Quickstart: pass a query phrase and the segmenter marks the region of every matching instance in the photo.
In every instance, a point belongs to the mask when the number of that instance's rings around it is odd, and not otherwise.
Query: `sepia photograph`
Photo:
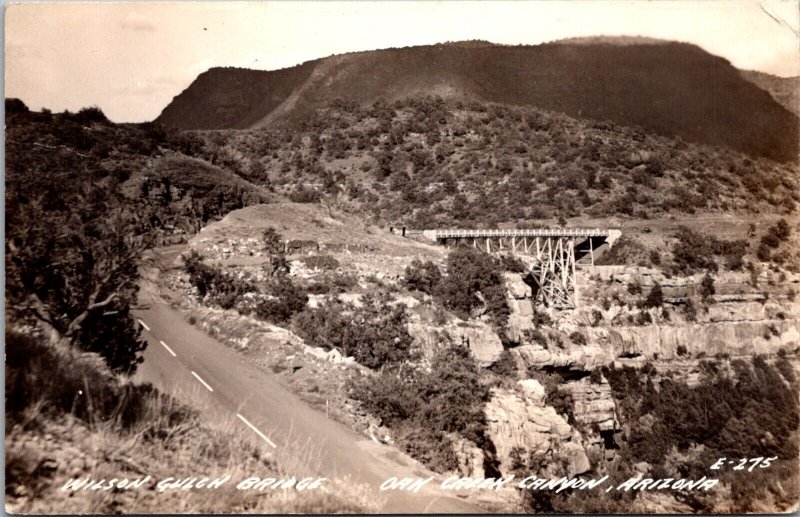
[[[6,3],[4,7],[5,369],[5,512],[17,515],[106,514],[771,514],[800,512],[800,10],[795,0],[266,1]]]

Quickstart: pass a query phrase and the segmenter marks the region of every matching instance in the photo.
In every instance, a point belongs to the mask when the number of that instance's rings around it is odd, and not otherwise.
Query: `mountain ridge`
[[[758,71],[748,70],[742,70],[741,73],[744,78],[750,81],[763,90],[767,91],[776,101],[800,118],[800,76],[783,77]]]
[[[365,106],[381,99],[393,101],[426,93],[463,101],[493,102],[521,106],[534,106],[578,117],[640,127],[657,134],[730,148],[780,161],[797,161],[800,138],[800,122],[796,116],[724,59],[687,43],[630,40],[625,38],[625,44],[566,40],[532,46],[498,45],[479,41],[461,42],[348,53],[310,61],[294,67],[274,71],[216,68],[204,73],[168,105],[156,121],[179,129],[241,129],[300,122],[338,98]]]

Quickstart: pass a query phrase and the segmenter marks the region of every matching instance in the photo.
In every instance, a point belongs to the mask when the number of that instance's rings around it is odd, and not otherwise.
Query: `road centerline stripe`
[[[260,437],[270,445],[274,448],[278,447],[264,434],[251,423],[243,416],[237,412],[237,417],[244,423]]]
[[[212,387],[201,378],[196,372],[192,371],[191,370],[191,374],[207,389],[211,392],[213,392],[214,391]]]
[[[173,357],[177,357],[176,353],[163,341],[159,340],[159,342]]]
[[[138,319],[138,321],[143,328],[148,331],[150,331],[151,330],[149,326],[141,319]]]

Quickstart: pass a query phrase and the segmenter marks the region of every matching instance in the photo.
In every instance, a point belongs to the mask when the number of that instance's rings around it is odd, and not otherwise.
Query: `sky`
[[[729,60],[735,67],[783,76],[800,75],[800,14],[796,0],[617,0],[551,1],[389,1],[314,2],[292,1],[259,2],[105,3],[26,3],[7,6],[5,13],[5,97],[20,97],[31,109],[77,110],[85,106],[99,106],[109,118],[120,123],[153,120],[167,104],[205,70],[217,66],[233,66],[269,70],[284,68],[312,59],[347,52],[475,39],[507,44],[536,44],[571,37],[598,35],[644,36],[692,43]]]

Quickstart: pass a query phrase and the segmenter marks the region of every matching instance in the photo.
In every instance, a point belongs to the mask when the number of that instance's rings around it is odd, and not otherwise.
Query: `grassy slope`
[[[185,513],[297,513],[366,512],[374,509],[355,488],[332,487],[328,492],[244,492],[235,490],[235,483],[251,476],[276,477],[306,476],[314,465],[289,456],[274,457],[248,434],[234,431],[232,424],[204,422],[196,411],[146,386],[134,385],[110,375],[94,355],[55,348],[36,339],[12,333],[6,336],[9,356],[6,368],[7,387],[6,462],[6,511],[18,513],[159,513],[167,511]],[[60,489],[70,478],[90,476],[95,479],[127,478],[133,480],[148,475],[154,480],[138,490],[90,491],[71,494]],[[168,491],[161,494],[150,488],[164,478],[218,477],[232,475],[232,481],[219,490]]]
[[[291,240],[311,240],[325,244],[358,246],[368,244],[376,253],[400,257],[414,256],[431,257],[442,256],[441,248],[431,246],[390,234],[385,229],[372,227],[356,216],[345,214],[338,210],[328,210],[317,204],[309,204],[282,202],[251,206],[233,211],[220,221],[212,223],[202,229],[192,240],[190,245],[203,255],[208,246],[230,239],[239,239],[260,238],[266,228],[271,227]]]

